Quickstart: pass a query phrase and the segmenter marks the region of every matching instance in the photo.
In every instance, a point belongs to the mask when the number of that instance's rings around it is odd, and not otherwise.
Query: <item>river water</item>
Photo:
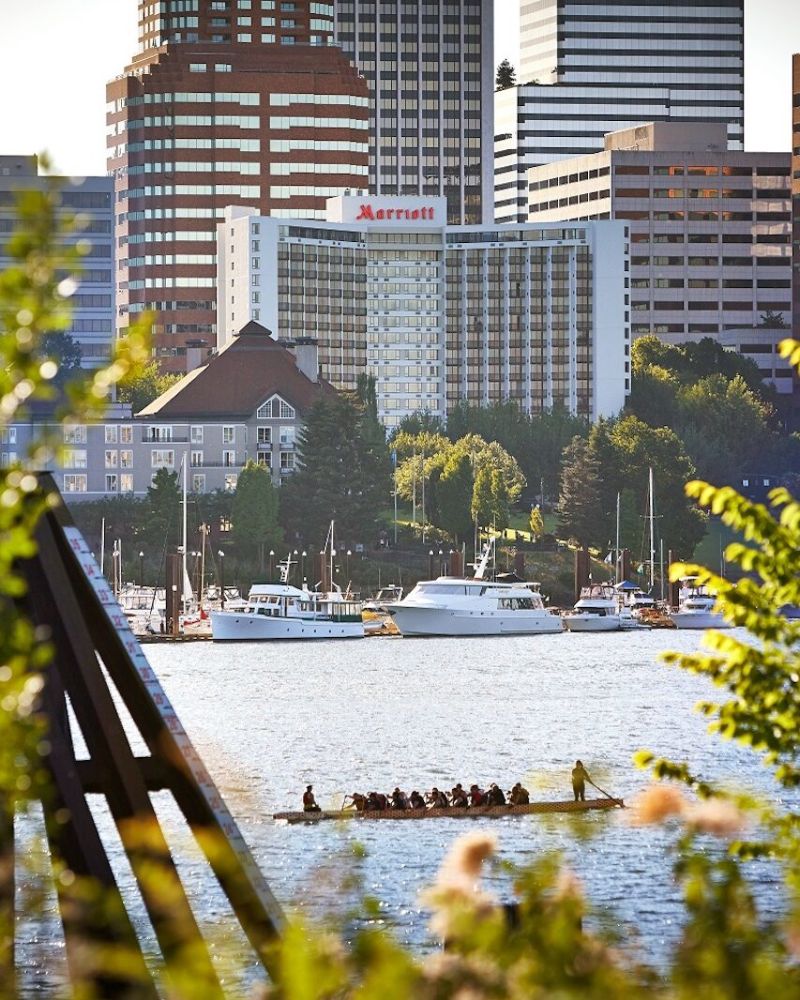
[[[272,812],[298,808],[305,785],[311,782],[322,807],[338,807],[345,792],[439,787],[496,781],[505,789],[520,779],[537,799],[571,797],[570,768],[579,756],[598,785],[629,801],[648,781],[630,760],[639,748],[688,762],[699,775],[756,791],[771,787],[766,772],[751,752],[709,736],[693,705],[713,690],[701,679],[657,662],[664,649],[693,650],[700,646],[701,633],[657,631],[613,634],[422,640],[383,638],[348,641],[217,645],[210,643],[146,647],[147,655],[195,746],[208,767],[279,901],[313,921],[344,913],[362,892],[380,900],[380,919],[404,941],[421,950],[435,947],[418,894],[432,879],[453,838],[479,824],[497,831],[501,857],[521,865],[551,850],[563,851],[601,916],[627,941],[637,940],[648,960],[662,963],[676,937],[681,912],[679,891],[671,876],[670,833],[660,828],[632,828],[622,812],[487,820],[286,826],[272,822]],[[230,939],[227,903],[198,857],[170,800],[159,794],[158,809],[174,845],[197,914],[211,936]],[[772,868],[752,869],[769,911],[779,904]],[[41,957],[35,948],[26,957],[29,985],[41,983]],[[133,888],[120,849],[112,846],[115,867],[125,890]],[[510,898],[508,875],[498,871],[489,879],[500,898]],[[98,808],[99,823],[107,830],[111,825]],[[366,849],[363,858],[353,853],[356,842]],[[137,923],[147,923],[136,900]]]

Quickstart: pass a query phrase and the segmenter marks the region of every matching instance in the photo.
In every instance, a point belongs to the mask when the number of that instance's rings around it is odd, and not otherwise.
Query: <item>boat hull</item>
[[[602,615],[576,613],[564,616],[564,623],[569,632],[604,632],[617,631],[621,629],[621,621],[619,615]]]
[[[353,819],[361,821],[376,820],[474,819],[557,813],[579,813],[591,811],[624,808],[623,799],[602,798],[583,801],[568,800],[531,803],[527,805],[483,806],[464,808],[445,808],[369,811],[342,810],[313,812],[280,812],[273,815],[273,819],[294,823],[315,823],[320,821]]]
[[[726,629],[730,627],[721,614],[714,612],[678,612],[669,613],[669,617],[677,629],[689,629],[702,630],[711,628]]]
[[[340,621],[323,618],[277,617],[221,611],[211,613],[211,628],[213,640],[218,642],[311,639],[350,639],[365,638],[364,625],[360,620],[352,621]]]
[[[390,610],[399,631],[406,637],[462,636],[489,636],[543,634],[558,633],[562,631],[561,621],[557,616],[545,611],[529,613],[518,611],[503,615],[498,615],[454,609],[434,608],[394,605]]]

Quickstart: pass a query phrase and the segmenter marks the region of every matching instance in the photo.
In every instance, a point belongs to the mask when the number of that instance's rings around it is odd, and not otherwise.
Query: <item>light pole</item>
[[[221,607],[224,611],[225,603],[225,593],[224,570],[224,552],[219,549],[218,554],[220,561],[220,583],[221,603]]]
[[[351,549],[347,549],[346,554],[346,574],[348,578],[348,583],[350,578],[350,560],[352,553]]]
[[[432,549],[428,551],[429,561],[429,578],[432,579],[434,575],[434,563],[433,565],[434,557],[434,553]]]
[[[269,553],[269,557],[270,561],[269,566],[270,580],[272,580],[274,572],[274,561],[275,553],[272,548]]]
[[[138,555],[139,555],[139,567],[140,571],[139,576],[139,585],[141,589],[143,586],[143,572],[144,554],[141,550]]]
[[[438,551],[439,565],[439,575],[445,575],[445,570],[443,564],[443,552],[441,549]]]
[[[301,585],[305,583],[305,561],[307,553],[304,549],[301,554]]]

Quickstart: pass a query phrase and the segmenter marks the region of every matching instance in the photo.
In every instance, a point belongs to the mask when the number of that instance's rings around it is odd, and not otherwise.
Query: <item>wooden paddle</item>
[[[606,797],[620,805],[620,807],[624,808],[624,803],[622,799],[614,797],[609,793],[595,784],[592,780],[587,778],[587,782],[599,791]]]

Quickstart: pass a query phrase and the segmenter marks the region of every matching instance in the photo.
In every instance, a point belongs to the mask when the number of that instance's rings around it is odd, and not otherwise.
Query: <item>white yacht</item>
[[[570,632],[603,632],[620,630],[622,624],[617,593],[611,584],[592,584],[583,588],[573,610],[564,614],[564,623]]]
[[[483,578],[494,546],[490,543],[486,548],[474,578],[440,576],[436,580],[420,581],[406,597],[386,606],[402,636],[486,636],[557,633],[562,631],[561,619],[548,611],[536,584],[493,581]]]
[[[387,608],[403,636],[479,636],[556,633],[562,631],[561,619],[548,611],[538,590],[530,584],[494,582],[487,580],[443,576],[431,581],[422,581],[403,599]]]
[[[361,602],[349,599],[338,591],[323,593],[301,589],[285,583],[273,584],[256,584],[251,588],[245,609],[241,611],[211,611],[212,638],[216,641],[237,641],[307,639],[362,638],[365,634],[361,613]]]
[[[682,588],[679,597],[679,610],[669,612],[668,617],[678,629],[706,629],[710,628],[723,629],[731,627],[719,611],[714,610],[716,601],[715,597],[707,592],[704,587],[699,587],[689,584]]]

